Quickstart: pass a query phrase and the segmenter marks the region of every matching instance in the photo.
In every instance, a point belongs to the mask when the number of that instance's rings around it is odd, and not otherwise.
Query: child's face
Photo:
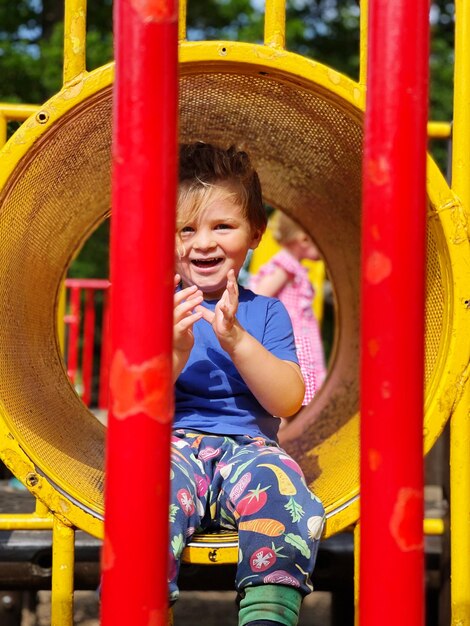
[[[297,240],[300,252],[300,258],[314,261],[320,259],[320,255],[317,248],[310,237],[307,234],[303,233],[298,236]]]
[[[214,198],[197,216],[194,221],[190,221],[177,233],[176,250],[176,271],[182,277],[183,287],[195,285],[202,290],[205,299],[220,299],[225,289],[229,270],[233,269],[237,277],[244,262],[248,250],[256,248],[261,238],[261,233],[253,229],[242,212],[241,208],[233,197]]]

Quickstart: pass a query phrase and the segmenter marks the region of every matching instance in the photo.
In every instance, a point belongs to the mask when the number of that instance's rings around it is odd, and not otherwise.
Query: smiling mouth
[[[209,268],[214,267],[221,263],[224,260],[221,258],[210,258],[206,259],[195,259],[191,260],[191,264],[199,268]]]

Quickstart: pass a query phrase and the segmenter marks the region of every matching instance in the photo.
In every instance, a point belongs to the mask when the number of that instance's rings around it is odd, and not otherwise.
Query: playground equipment
[[[72,383],[76,382],[77,371],[81,373],[80,385],[78,392],[84,404],[89,407],[94,405],[101,411],[106,411],[108,404],[109,369],[109,303],[108,292],[110,284],[108,280],[102,279],[76,279],[70,278],[65,280],[66,289],[64,307],[59,307],[59,331],[62,318],[64,321],[63,336],[59,335],[63,348],[69,378]],[[95,358],[94,351],[99,344],[99,376],[97,385],[94,385],[94,364]],[[101,320],[97,319],[97,294],[101,295]],[[96,337],[96,330],[101,332],[99,343]],[[97,386],[97,399],[92,397]]]
[[[104,428],[86,409],[67,378],[57,339],[57,311],[60,289],[69,263],[89,234],[108,216],[113,68],[111,64],[87,74],[84,63],[85,29],[84,7],[79,2],[66,4],[64,89],[35,111],[7,143],[0,155],[0,308],[2,319],[0,331],[0,454],[5,463],[42,503],[35,516],[10,522],[54,529],[59,546],[71,546],[74,526],[101,538],[103,532]],[[296,218],[314,236],[325,260],[334,289],[338,328],[328,379],[301,419],[286,430],[285,439],[289,451],[300,461],[309,482],[327,506],[326,537],[357,522],[359,513],[359,448],[358,385],[361,168],[365,87],[366,22],[364,9],[361,52],[362,70],[358,83],[324,65],[284,50],[284,2],[267,1],[263,46],[238,42],[188,42],[185,38],[184,2],[180,10],[180,140],[202,140],[225,145],[236,143],[248,150],[259,172],[266,201]],[[428,157],[425,402],[424,447],[428,451],[459,404],[468,374],[468,314],[469,254],[465,216],[470,198],[467,189],[451,190],[433,161]],[[469,172],[466,144],[458,143],[458,130],[468,135],[468,124],[456,108],[454,152],[455,171]],[[54,588],[70,588],[70,553],[55,549],[55,563],[66,565],[56,580]],[[56,614],[71,619],[64,602]]]

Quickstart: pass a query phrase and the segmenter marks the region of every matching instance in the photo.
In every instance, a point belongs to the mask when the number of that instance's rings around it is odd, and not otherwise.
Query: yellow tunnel
[[[334,290],[336,318],[336,337],[327,381],[304,415],[285,430],[286,447],[303,466],[307,479],[327,507],[327,535],[339,531],[357,519],[359,486],[358,383],[361,173],[364,87],[321,64],[275,47],[231,42],[180,42],[180,133],[182,142],[201,140],[225,146],[234,143],[250,152],[261,179],[266,202],[294,217],[312,234],[324,258]],[[69,264],[89,235],[110,212],[110,156],[113,65],[107,65],[68,84],[18,129],[0,154],[0,455],[13,471],[54,512],[92,534],[102,536],[105,429],[80,401],[67,376],[57,340],[56,312],[61,284]],[[425,446],[428,451],[442,429],[461,390],[461,375],[467,363],[458,338],[464,333],[465,285],[469,284],[469,255],[462,209],[433,162],[429,158],[426,308],[426,391]]]

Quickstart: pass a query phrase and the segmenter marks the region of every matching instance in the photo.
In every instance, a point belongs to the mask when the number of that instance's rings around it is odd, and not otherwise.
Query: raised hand
[[[277,357],[264,347],[259,341],[241,326],[236,317],[239,301],[238,288],[234,271],[230,270],[228,274],[226,287],[214,311],[198,306],[196,310],[200,313],[204,320],[211,324],[221,346],[230,356],[236,368],[251,391],[263,407],[270,413],[279,417],[286,417],[294,414],[299,410],[305,391],[304,384],[299,366],[293,362],[283,360]],[[277,385],[272,386],[275,380]]]
[[[186,363],[188,359],[194,343],[194,337],[192,329],[195,322],[201,319],[203,307],[198,307],[203,299],[202,293],[195,285],[181,290],[175,293],[174,298],[174,317],[173,340],[173,357],[174,381],[176,379]],[[179,282],[180,278],[178,274],[175,277],[175,287]]]
[[[213,312],[203,307],[196,309],[201,312],[203,318],[212,325],[214,331],[222,347],[226,350],[230,350],[234,345],[239,337],[241,328],[236,318],[236,314],[238,307],[238,300],[239,292],[234,270],[229,270],[227,277],[227,283],[226,288],[222,295]]]

